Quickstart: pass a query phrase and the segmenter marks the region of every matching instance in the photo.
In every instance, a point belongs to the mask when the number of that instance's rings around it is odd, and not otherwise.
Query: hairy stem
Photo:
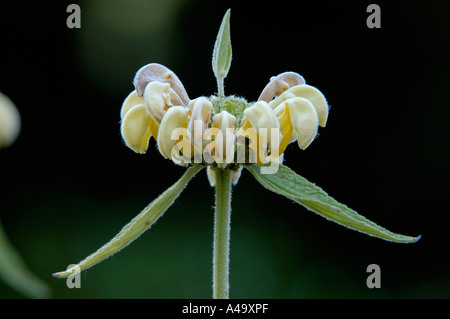
[[[215,217],[214,238],[213,261],[213,299],[229,299],[229,252],[230,230],[230,221],[231,209],[230,205],[231,199],[231,171],[224,169],[216,169],[216,196]]]
[[[217,83],[218,93],[220,96],[224,96],[224,77],[218,77],[217,79]]]

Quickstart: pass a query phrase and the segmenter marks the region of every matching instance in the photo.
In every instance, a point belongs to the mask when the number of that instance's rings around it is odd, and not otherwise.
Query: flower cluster
[[[319,90],[307,84],[299,74],[292,72],[286,72],[272,78],[262,92],[257,102],[251,103],[240,97],[214,95],[210,97],[201,97],[191,100],[178,77],[169,69],[159,64],[153,63],[140,68],[134,79],[135,90],[124,100],[121,112],[121,132],[126,145],[138,153],[146,153],[150,138],[154,138],[163,157],[171,159],[177,164],[185,166],[191,163],[201,163],[209,166],[208,174],[211,184],[214,185],[214,174],[210,167],[230,168],[235,172],[233,180],[237,183],[242,165],[256,163],[261,166],[267,163],[279,163],[288,144],[296,141],[301,149],[307,148],[317,134],[318,126],[325,127],[328,115],[328,106],[325,98]]]

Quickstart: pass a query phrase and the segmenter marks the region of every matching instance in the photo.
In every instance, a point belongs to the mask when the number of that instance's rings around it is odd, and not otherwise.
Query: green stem
[[[224,96],[224,78],[222,77],[218,77],[217,79],[218,95],[220,96]]]
[[[224,169],[216,169],[216,197],[215,216],[214,239],[213,262],[213,299],[229,299],[229,252],[230,230],[230,221],[231,209],[230,205],[231,199],[231,171]]]

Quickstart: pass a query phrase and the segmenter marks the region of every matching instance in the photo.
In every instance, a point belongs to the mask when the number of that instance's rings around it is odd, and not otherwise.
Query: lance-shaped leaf
[[[54,273],[53,276],[57,278],[64,278],[91,267],[116,253],[125,247],[137,238],[154,224],[173,203],[195,174],[204,167],[200,165],[196,165],[187,169],[184,175],[173,185],[162,194],[126,225],[122,229],[114,238],[95,252],[76,265],[64,271]]]
[[[232,54],[230,32],[230,10],[229,8],[223,18],[216,40],[214,47],[212,61],[212,65],[213,71],[218,82],[222,82],[227,75],[231,65]],[[223,92],[219,92],[219,94],[223,94]],[[219,85],[219,90],[221,89]]]
[[[401,243],[410,243],[418,241],[420,237],[412,237],[394,233],[386,229],[367,219],[345,205],[338,202],[317,186],[299,175],[284,165],[280,165],[278,172],[274,174],[260,174],[260,167],[256,165],[246,167],[258,181],[266,188],[280,195],[290,198],[310,210],[330,220],[354,230],[389,241]]]

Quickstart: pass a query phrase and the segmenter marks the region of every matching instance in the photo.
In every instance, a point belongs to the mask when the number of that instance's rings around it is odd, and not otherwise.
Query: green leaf
[[[232,53],[230,33],[230,10],[229,8],[223,18],[216,40],[214,47],[213,53],[212,64],[213,71],[218,82],[219,94],[223,95],[223,80],[227,75],[231,65]]]
[[[32,273],[28,268],[15,248],[10,243],[0,223],[0,277],[12,287],[24,295],[31,298],[44,298],[49,297],[50,293],[49,287]]]
[[[114,238],[95,252],[76,265],[64,271],[54,273],[52,277],[60,278],[64,278],[91,267],[116,253],[129,244],[137,238],[154,224],[174,202],[195,174],[204,167],[198,164],[187,169],[183,176],[174,184],[150,204],[145,209],[126,225],[122,229]]]
[[[260,167],[256,165],[246,167],[259,182],[267,189],[291,199],[302,205],[308,209],[326,218],[339,224],[354,230],[389,241],[401,243],[410,243],[418,241],[420,237],[412,237],[394,233],[382,227],[367,219],[345,205],[338,202],[317,186],[298,175],[294,171],[281,164],[276,174],[260,174]]]

